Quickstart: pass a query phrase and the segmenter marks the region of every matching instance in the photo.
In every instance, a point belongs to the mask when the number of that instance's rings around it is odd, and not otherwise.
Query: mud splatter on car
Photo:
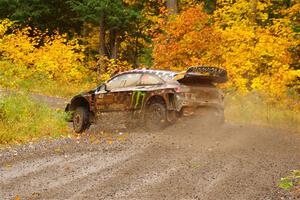
[[[109,80],[93,90],[75,96],[67,106],[65,111],[73,113],[70,121],[72,121],[75,132],[82,132],[88,128],[91,124],[101,120],[104,116],[106,118],[118,113],[122,113],[123,117],[118,117],[117,121],[124,120],[127,125],[140,124],[149,129],[156,130],[165,127],[167,124],[176,122],[178,117],[191,115],[197,112],[214,119],[214,122],[219,124],[224,121],[224,107],[223,102],[224,96],[220,90],[216,87],[216,83],[223,83],[227,81],[227,73],[224,69],[213,67],[198,66],[196,67],[189,67],[187,71],[179,72],[159,70],[148,70],[144,69],[127,71],[116,75]]]

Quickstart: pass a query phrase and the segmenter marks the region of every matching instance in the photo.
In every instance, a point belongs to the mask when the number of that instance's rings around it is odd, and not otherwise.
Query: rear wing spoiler
[[[186,70],[188,71],[184,71],[175,76],[174,79],[180,82],[187,83],[207,82],[222,83],[228,82],[227,81],[227,71],[224,69],[219,68],[215,67],[199,66],[193,66],[195,67],[190,67]]]

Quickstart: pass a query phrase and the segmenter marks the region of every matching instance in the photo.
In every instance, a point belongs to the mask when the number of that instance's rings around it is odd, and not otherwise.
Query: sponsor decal
[[[141,109],[143,108],[146,95],[146,92],[142,91],[133,91],[131,101],[130,108],[133,109],[141,108]]]

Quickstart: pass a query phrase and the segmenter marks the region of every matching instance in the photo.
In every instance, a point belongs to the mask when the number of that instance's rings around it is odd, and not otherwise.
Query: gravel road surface
[[[176,124],[160,132],[146,132],[141,130],[106,133],[95,128],[85,135],[50,141],[44,141],[0,150],[0,199],[8,200],[17,198],[21,199],[87,199],[158,200],[162,199],[203,200],[257,200],[300,199],[300,196],[282,191],[277,186],[280,177],[288,175],[290,170],[300,169],[300,135],[283,130],[278,130],[253,126],[226,124],[222,128],[208,127],[201,123],[201,119],[196,117],[181,120]]]

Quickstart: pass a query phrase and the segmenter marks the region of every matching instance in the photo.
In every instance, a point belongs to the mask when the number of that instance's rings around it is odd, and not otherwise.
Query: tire
[[[73,118],[73,128],[76,133],[81,133],[85,131],[89,126],[90,125],[89,120],[89,112],[87,108],[83,107],[77,107],[74,113]]]
[[[147,130],[156,131],[163,129],[167,124],[167,110],[164,104],[156,102],[151,104],[150,104],[146,110],[145,117],[145,126]]]

